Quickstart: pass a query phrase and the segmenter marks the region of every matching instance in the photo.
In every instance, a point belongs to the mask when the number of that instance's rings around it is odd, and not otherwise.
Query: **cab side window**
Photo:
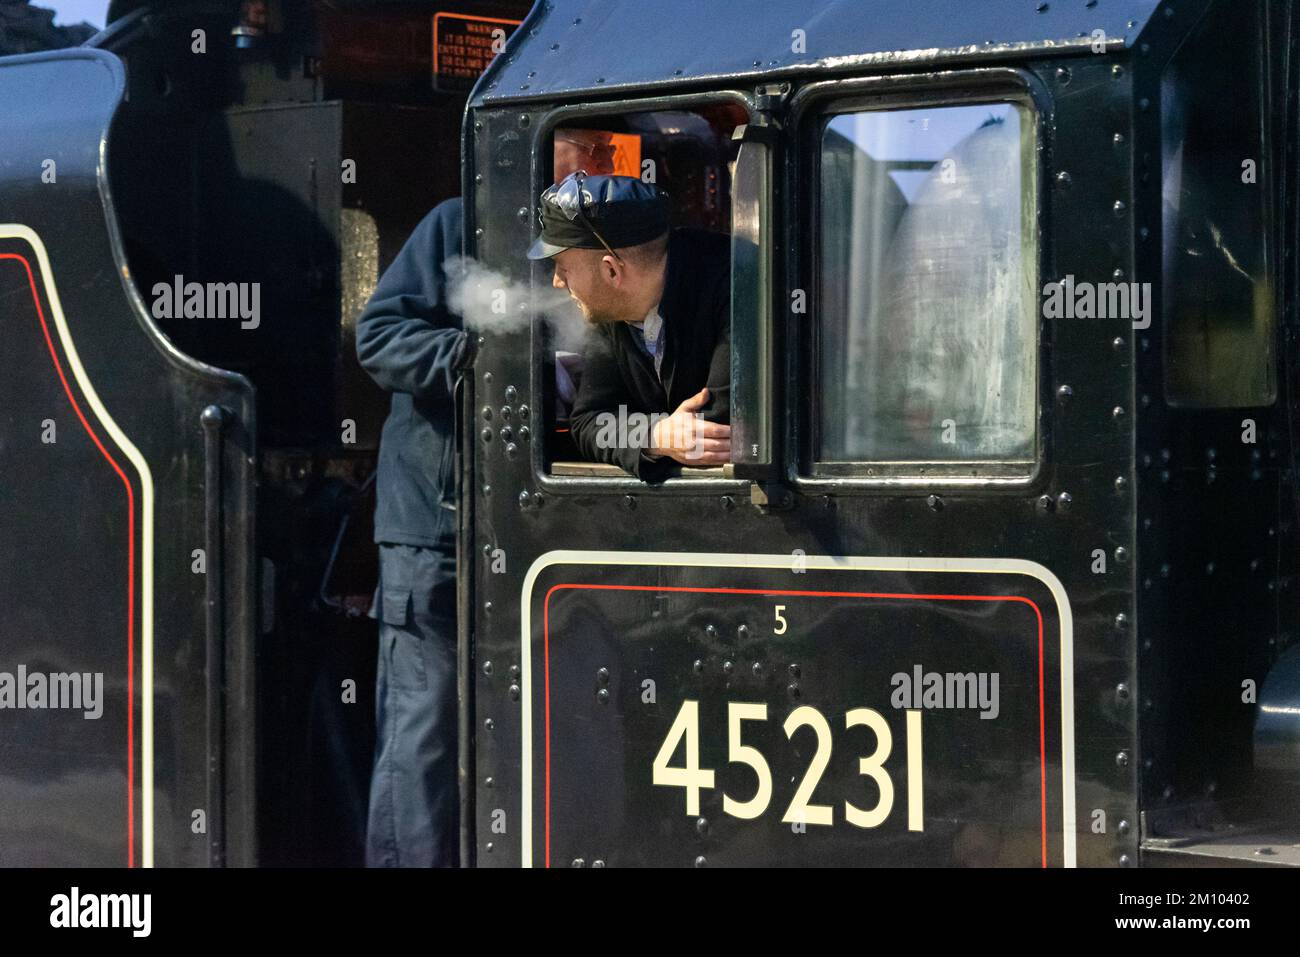
[[[1269,201],[1273,163],[1263,100],[1269,66],[1257,52],[1264,47],[1261,3],[1253,2],[1217,6],[1172,59],[1162,78],[1161,103],[1162,125],[1165,371],[1166,398],[1171,404],[1189,408],[1261,407],[1272,404],[1276,396],[1276,293],[1272,259],[1276,229]],[[1225,30],[1257,38],[1256,43],[1221,43]]]
[[[1038,330],[1038,252],[1034,113],[1026,104],[992,103],[844,112],[826,117],[820,129],[820,187],[817,243],[816,407],[812,446],[813,472],[828,474],[927,474],[947,471],[1028,473],[1037,459]]]

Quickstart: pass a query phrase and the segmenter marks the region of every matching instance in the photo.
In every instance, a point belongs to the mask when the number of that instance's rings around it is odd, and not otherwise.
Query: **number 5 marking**
[[[777,605],[775,608],[775,621],[779,624],[779,628],[774,626],[774,634],[779,635],[785,634],[788,626],[786,619],[782,615],[786,605]]]
[[[772,779],[769,766],[759,750],[741,743],[741,722],[747,720],[765,721],[767,717],[767,704],[730,703],[728,707],[728,757],[730,762],[746,764],[752,767],[758,778],[758,786],[754,797],[747,801],[738,801],[723,793],[723,812],[742,819],[753,819],[758,817],[767,809],[772,793]]]

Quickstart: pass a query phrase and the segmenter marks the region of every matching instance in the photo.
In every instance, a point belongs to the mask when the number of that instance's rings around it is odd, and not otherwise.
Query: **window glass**
[[[1032,463],[1036,454],[1037,338],[1037,250],[1034,122],[1028,108],[1010,102],[840,114],[827,120],[821,138],[818,364],[820,415],[816,454],[820,462]]]
[[[1257,54],[1263,43],[1223,42],[1224,32],[1260,37],[1260,3],[1244,3],[1239,6],[1217,8],[1175,56],[1162,79],[1163,223],[1164,264],[1163,281],[1167,399],[1173,404],[1205,408],[1264,406],[1275,398],[1275,294],[1269,266],[1270,219],[1268,213],[1261,93],[1264,60]]]

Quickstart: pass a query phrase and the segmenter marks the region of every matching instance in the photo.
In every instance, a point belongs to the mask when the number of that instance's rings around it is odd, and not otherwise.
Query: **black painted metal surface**
[[[6,745],[0,776],[0,858],[5,864],[202,865],[207,861],[207,833],[195,829],[200,811],[211,825],[206,788],[205,578],[196,562],[204,545],[205,457],[200,412],[213,403],[229,410],[219,474],[223,524],[225,657],[227,849],[231,863],[251,863],[256,853],[252,819],[254,792],[252,485],[254,427],[252,390],[241,377],[201,365],[180,354],[160,335],[125,265],[105,169],[104,142],[123,90],[124,72],[116,57],[99,51],[74,50],[0,60],[0,320],[5,325],[0,431],[5,477],[0,519],[0,594],[9,611],[0,622],[0,668],[103,673],[105,714],[95,721],[69,710],[0,711]]]
[[[628,0],[548,0],[535,6],[527,25],[527,42],[513,48],[513,55],[496,62],[475,90],[474,107],[517,99],[552,100],[626,90],[678,86],[687,82],[760,82],[765,79],[885,69],[906,70],[930,65],[1085,51],[1095,42],[1094,31],[1103,31],[1105,44],[1131,45],[1156,10],[1159,0],[1100,0],[1096,3],[1005,0],[974,4],[960,0],[829,0],[812,5],[803,0],[765,0],[760,9],[743,0],[703,3],[679,0],[646,4]],[[628,42],[636,43],[636,56],[628,56]]]

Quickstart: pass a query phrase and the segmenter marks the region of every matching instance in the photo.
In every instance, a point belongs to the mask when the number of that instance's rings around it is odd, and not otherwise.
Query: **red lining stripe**
[[[1041,610],[1035,602],[1021,596],[966,595],[760,589],[593,584],[556,584],[547,591],[543,607],[544,635],[545,821],[545,867],[551,867],[550,838],[551,806],[550,691],[549,668],[549,605],[552,595],[558,590],[619,590],[783,596],[872,598],[885,599],[949,601],[1012,601],[1029,605],[1035,612],[1038,624],[1038,649],[1040,760],[1040,820],[1042,867],[1047,868],[1046,775],[1045,766],[1044,626]]]
[[[126,474],[107,450],[86,418],[69,385],[50,334],[31,265],[28,259],[18,254],[0,252],[0,260],[16,260],[25,268],[34,304],[49,353],[65,393],[83,427],[96,447],[120,478],[126,490],[128,503],[128,732],[128,867],[134,867],[135,832],[134,827],[134,633],[135,545],[134,526],[135,512],[133,488]]]

